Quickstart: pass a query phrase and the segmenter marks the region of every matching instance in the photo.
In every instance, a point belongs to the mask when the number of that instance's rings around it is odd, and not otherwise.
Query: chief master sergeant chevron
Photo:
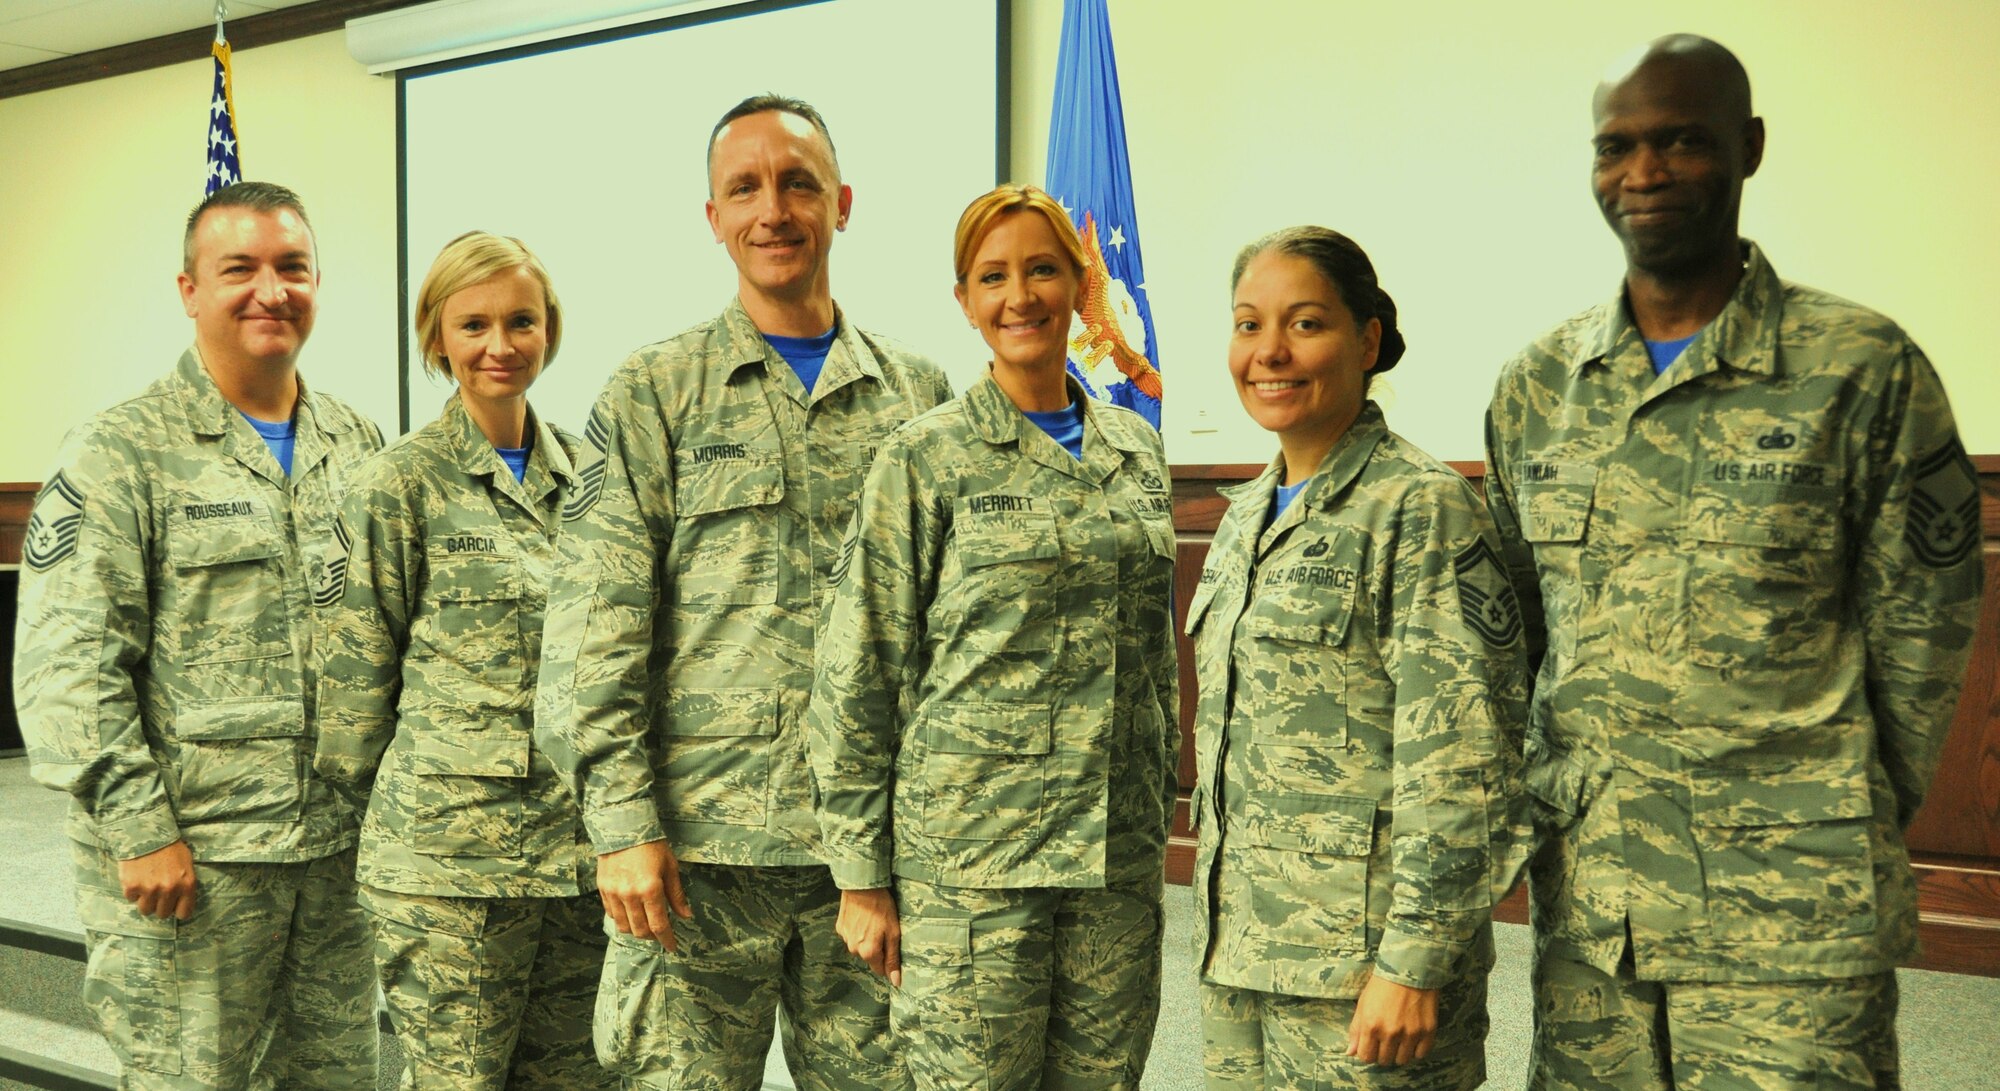
[[[1673,1088],[1840,1089],[1897,1087],[1895,965],[1915,953],[1915,889],[1902,834],[1921,803],[1953,715],[1972,640],[1981,582],[1977,486],[1937,376],[1917,346],[1889,318],[1823,292],[1780,280],[1762,250],[1736,233],[1742,185],[1762,160],[1765,126],[1751,114],[1749,80],[1734,55],[1708,39],[1683,34],[1654,41],[1616,64],[1594,95],[1594,193],[1628,260],[1618,295],[1556,327],[1505,366],[1488,414],[1489,501],[1508,547],[1527,616],[1547,629],[1531,710],[1528,782],[1546,822],[1531,871],[1537,953],[1531,1087],[1600,1091]]]
[[[71,433],[30,517],[17,628],[16,694],[33,777],[73,795],[69,819],[80,912],[90,953],[83,994],[123,1065],[123,1088],[373,1088],[376,1058],[373,964],[353,881],[358,817],[311,770],[314,730],[311,599],[325,581],[340,487],[349,468],[382,443],[376,426],[299,379],[295,360],[313,325],[319,275],[314,238],[298,196],[275,184],[245,182],[218,189],[188,217],[179,290],[196,338],[170,374]]]
[[[897,1087],[904,1070],[887,1048],[887,988],[834,932],[840,896],[822,859],[802,725],[813,674],[815,633],[867,466],[888,431],[950,398],[936,366],[851,323],[830,294],[828,249],[853,207],[823,119],[807,103],[762,95],[728,110],[710,134],[708,222],[738,269],[737,298],[716,318],[637,352],[613,374],[587,425],[582,487],[565,512],[563,561],[551,586],[537,714],[537,744],[575,777],[586,829],[599,855],[599,890],[614,927],[599,994],[595,1037],[601,1061],[644,1086],[752,1091],[760,1086],[776,1008],[784,1006],[784,1054],[800,1091]]]

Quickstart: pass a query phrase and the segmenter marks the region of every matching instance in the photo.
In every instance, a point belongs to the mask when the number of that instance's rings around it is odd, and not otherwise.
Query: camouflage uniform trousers
[[[1895,1024],[1899,997],[1894,972],[1823,980],[1735,983],[1636,981],[1630,944],[1615,976],[1584,963],[1542,955],[1534,967],[1535,1030],[1530,1056],[1528,1087],[1536,1091],[1889,1091],[1900,1088]]]
[[[888,1047],[888,985],[853,956],[835,933],[839,893],[824,866],[735,866],[683,863],[679,873],[693,918],[672,920],[679,952],[669,954],[656,942],[618,933],[607,918],[610,941],[597,998],[594,1034],[599,1060],[630,1080],[627,1086],[708,1091],[753,1091],[761,1087],[777,1010],[782,1006],[781,1048],[798,1091],[894,1090],[907,1085],[901,1062]]]
[[[375,936],[375,961],[395,1029],[408,1061],[402,1087],[418,1091],[501,1091],[505,1088],[617,1089],[622,1081],[599,1065],[589,1045],[592,1012],[605,945],[602,929],[603,909],[596,893],[567,897],[438,897],[395,893],[364,885],[359,895]]]
[[[89,950],[82,996],[123,1065],[121,1088],[172,1091],[258,1089],[372,1091],[376,1083],[375,985],[367,963],[367,930],[355,900],[353,849],[304,863],[196,863],[197,903],[187,922],[142,916],[121,893],[116,860],[96,847],[72,841],[79,909]]]
[[[1285,995],[1206,982],[1200,984],[1206,1084],[1209,1091],[1465,1091],[1482,1086],[1486,1077],[1485,1041],[1488,1033],[1487,984],[1494,957],[1489,932],[1465,959],[1466,965],[1439,991],[1438,1028],[1432,1050],[1424,1059],[1400,1066],[1366,1065],[1346,1055],[1357,1000]]]
[[[918,1091],[1136,1091],[1151,1047],[1160,1001],[1163,890],[1160,876],[1098,888],[972,889],[897,879],[904,982],[891,1001],[892,1029]]]

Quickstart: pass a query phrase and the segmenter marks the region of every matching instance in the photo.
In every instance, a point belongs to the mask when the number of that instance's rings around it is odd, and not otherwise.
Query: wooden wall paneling
[[[38,482],[0,482],[0,564],[16,565],[20,563],[25,531],[33,501],[40,487]]]

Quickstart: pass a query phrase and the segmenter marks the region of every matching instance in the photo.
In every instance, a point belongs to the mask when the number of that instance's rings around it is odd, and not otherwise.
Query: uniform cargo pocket
[[[409,845],[419,854],[460,856],[514,856],[520,852],[524,779],[529,773],[530,735],[523,731],[470,727],[462,730],[432,730],[413,735],[409,755],[410,769],[422,778],[415,782],[414,818]]]
[[[283,822],[295,820],[302,803],[306,757],[303,696],[293,694],[280,696],[234,697],[183,702],[175,715],[168,782],[176,816],[182,825],[234,822]]]
[[[785,494],[782,463],[762,459],[718,461],[683,473],[676,484],[677,517],[672,571],[676,601],[686,604],[774,604],[777,600],[780,564],[778,506]]]
[[[1348,742],[1345,636],[1348,600],[1343,593],[1335,607],[1317,620],[1291,623],[1252,613],[1240,623],[1254,645],[1239,674],[1238,714],[1252,717],[1251,741],[1254,746],[1344,747]]]
[[[747,687],[709,690],[682,690],[669,692],[664,717],[656,729],[664,735],[666,764],[656,779],[656,791],[663,795],[665,815],[672,820],[759,826],[766,824],[769,808],[772,739],[779,729],[779,689]]]
[[[938,703],[924,711],[923,787],[925,800],[922,828],[929,836],[975,840],[1004,840],[1027,835],[1039,825],[1042,812],[1046,758],[1051,748],[1053,709],[1047,704],[986,701]]]
[[[1690,778],[1693,835],[1700,853],[1711,934],[1725,942],[1794,942],[1871,933],[1876,923],[1872,857],[1869,839],[1872,805],[1864,768],[1854,761],[1801,761],[1778,767],[1697,770]]]
[[[177,921],[143,916],[117,891],[82,886],[78,892],[79,916],[88,936],[88,955],[82,990],[82,1002],[92,1011],[118,1057],[127,1067],[175,1075],[182,1071],[179,981],[176,964]]]
[[[1377,805],[1373,799],[1299,793],[1252,792],[1247,795],[1240,835],[1244,845],[1236,855],[1248,888],[1253,920],[1262,937],[1274,942],[1328,951],[1359,953],[1365,949],[1369,894],[1369,869]],[[1239,835],[1233,826],[1224,839]]]

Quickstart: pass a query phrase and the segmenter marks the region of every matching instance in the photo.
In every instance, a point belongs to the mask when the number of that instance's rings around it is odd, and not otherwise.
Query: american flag
[[[218,36],[212,47],[214,62],[214,82],[209,114],[207,150],[207,171],[204,196],[242,179],[231,90],[229,44],[221,37],[218,26]]]

